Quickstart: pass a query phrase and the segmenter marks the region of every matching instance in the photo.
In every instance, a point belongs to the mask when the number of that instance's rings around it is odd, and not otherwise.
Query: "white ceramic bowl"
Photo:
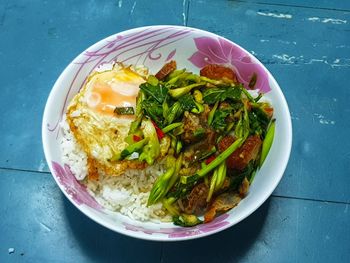
[[[42,127],[42,135],[44,150],[47,162],[54,178],[62,191],[71,202],[83,213],[98,223],[114,231],[130,236],[142,239],[168,241],[184,240],[202,237],[221,231],[241,221],[257,209],[272,193],[283,176],[290,154],[292,139],[291,119],[287,103],[277,82],[264,66],[251,54],[236,44],[217,35],[198,29],[176,26],[152,26],[132,29],[113,35],[102,40],[90,47],[75,58],[66,68],[56,82],[48,98],[44,113]],[[61,135],[59,124],[69,102],[82,86],[86,78],[93,69],[100,64],[114,60],[122,61],[128,64],[142,64],[148,67],[151,72],[157,72],[165,62],[171,59],[176,60],[180,68],[184,67],[198,74],[200,68],[209,63],[225,64],[235,69],[240,81],[247,84],[254,72],[258,75],[257,86],[273,104],[276,123],[275,138],[269,154],[263,166],[256,175],[248,194],[237,207],[218,217],[211,223],[199,225],[191,228],[176,227],[171,223],[164,223],[160,224],[134,221],[123,215],[109,212],[102,207],[89,195],[84,186],[77,182],[68,165],[62,162],[59,141]]]

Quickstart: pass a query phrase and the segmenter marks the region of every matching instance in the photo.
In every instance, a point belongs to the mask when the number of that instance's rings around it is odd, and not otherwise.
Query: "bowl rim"
[[[192,27],[176,25],[152,25],[132,28],[118,32],[97,41],[75,56],[63,70],[51,88],[48,98],[45,105],[42,121],[42,127],[41,131],[42,135],[42,141],[44,153],[50,172],[56,183],[69,201],[80,211],[89,218],[99,224],[117,233],[127,236],[140,239],[152,241],[165,241],[170,242],[191,240],[215,234],[231,227],[237,224],[252,214],[269,198],[281,180],[285,171],[290,157],[292,146],[292,126],[291,117],[288,104],[282,91],[274,76],[271,73],[255,56],[239,45],[229,39],[214,33],[201,29]],[[141,30],[151,28],[162,28],[164,27],[170,27],[176,29],[189,29],[203,34],[223,38],[231,44],[238,47],[255,59],[255,62],[261,66],[267,73],[270,80],[275,88],[276,86],[275,92],[277,92],[285,111],[283,117],[287,116],[288,118],[284,120],[287,128],[285,131],[287,140],[285,144],[284,150],[277,171],[275,170],[276,175],[278,175],[264,195],[263,198],[257,200],[254,206],[249,210],[244,210],[240,216],[236,217],[234,221],[230,220],[228,224],[209,232],[201,232],[200,234],[181,237],[170,238],[166,236],[151,235],[120,228],[115,228],[115,225],[104,220],[100,220],[82,205],[78,205],[67,193],[54,174],[51,162],[52,158],[49,147],[48,142],[47,126],[46,125],[49,113],[49,107],[53,102],[57,90],[64,78],[70,71],[74,61],[76,61],[85,51],[90,50],[111,38],[123,34],[129,34]]]

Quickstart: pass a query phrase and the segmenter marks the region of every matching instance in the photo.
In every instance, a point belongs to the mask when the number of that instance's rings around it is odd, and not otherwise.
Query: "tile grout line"
[[[40,171],[25,169],[14,168],[6,167],[0,167],[0,170],[7,171],[5,170],[11,171],[15,171],[28,172],[32,173],[45,174],[51,174],[51,172],[49,171]]]
[[[259,2],[248,1],[240,0],[236,0],[236,2],[246,3],[250,3],[260,5],[280,6],[287,7],[293,7],[300,8],[313,9],[324,10],[333,11],[346,12],[350,12],[350,10],[346,9],[329,8],[323,7],[316,7],[308,6],[296,5],[279,3],[275,3]],[[229,0],[232,1],[234,0]]]
[[[159,262],[162,263],[164,262],[164,250],[163,245],[164,247],[163,243],[161,243],[161,247],[160,256]]]
[[[306,201],[319,202],[326,203],[339,204],[343,204],[348,205],[350,204],[350,200],[349,202],[345,201],[333,201],[320,199],[310,198],[297,197],[289,196],[284,196],[272,194],[271,196],[277,198],[286,199],[290,199]]]
[[[350,201],[337,201],[320,199],[312,198],[308,198],[289,196],[285,196],[272,194],[271,197],[279,198],[284,199],[300,200],[305,201],[319,202],[323,203],[342,204],[349,205],[350,203]],[[41,174],[51,174],[51,172],[41,171],[30,170],[26,169],[8,168],[4,167],[0,167],[0,170],[6,171],[17,171],[34,173]]]
[[[188,22],[189,12],[191,0],[188,0],[187,3],[186,9],[186,13],[185,26],[188,26]]]

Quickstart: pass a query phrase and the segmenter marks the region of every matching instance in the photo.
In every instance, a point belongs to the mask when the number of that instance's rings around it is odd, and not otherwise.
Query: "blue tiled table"
[[[0,0],[0,146],[0,217],[0,262],[350,262],[350,102],[350,1],[304,0],[226,1],[222,0],[134,1],[123,0],[107,1]],[[211,31],[224,36],[241,45],[259,58],[274,75],[282,88],[290,107],[294,132],[292,154],[283,179],[271,197],[254,213],[241,223],[225,231],[203,239],[176,243],[161,243],[133,239],[110,231],[96,224],[73,207],[56,186],[45,162],[41,142],[41,122],[44,106],[52,85],[66,65],[79,53],[87,47],[108,35],[135,27],[154,24],[167,24],[186,25]]]

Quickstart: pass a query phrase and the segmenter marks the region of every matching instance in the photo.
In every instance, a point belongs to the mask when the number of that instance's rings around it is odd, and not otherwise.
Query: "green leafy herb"
[[[223,101],[227,99],[238,100],[240,100],[242,89],[243,88],[239,86],[235,86],[233,87],[212,88],[210,88],[206,89],[203,93],[203,99],[204,103],[211,105],[212,104]]]
[[[252,134],[258,134],[262,136],[264,138],[266,134],[266,131],[270,121],[269,117],[266,114],[261,108],[253,108],[249,113],[250,130]]]
[[[133,107],[117,107],[114,109],[114,113],[118,114],[119,115],[133,115],[135,114],[134,109]]]
[[[223,131],[227,125],[226,118],[230,115],[231,111],[231,109],[219,109],[221,110],[216,110],[211,126],[216,130],[219,131]]]
[[[168,89],[164,86],[159,84],[156,86],[154,86],[146,82],[140,85],[140,89],[147,95],[153,97],[153,99],[162,104],[166,97],[168,92]]]
[[[143,101],[142,106],[145,113],[148,116],[154,121],[155,121],[158,126],[162,127],[163,123],[162,121],[163,119],[163,109],[162,105],[152,98],[150,98],[148,99]]]
[[[182,109],[185,111],[191,111],[194,107],[195,109],[196,105],[193,96],[190,94],[185,94],[185,95],[179,98],[179,100],[178,100],[181,105]]]

